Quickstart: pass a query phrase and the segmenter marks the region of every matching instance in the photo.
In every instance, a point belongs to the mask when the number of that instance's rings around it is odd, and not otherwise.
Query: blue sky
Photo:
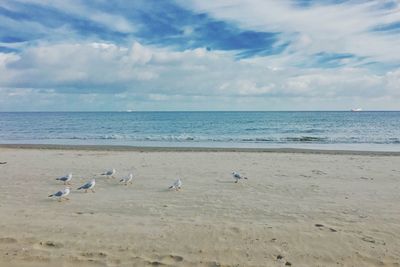
[[[289,0],[275,1],[253,0],[225,0],[215,1],[193,0],[158,1],[153,0],[123,1],[90,0],[86,1],[40,0],[0,0],[0,111],[112,110],[337,110],[358,107],[377,110],[400,110],[400,4],[393,0],[366,1],[354,0]]]

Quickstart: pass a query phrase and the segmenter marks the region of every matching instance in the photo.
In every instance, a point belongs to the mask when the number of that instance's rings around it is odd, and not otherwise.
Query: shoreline
[[[285,153],[308,154],[342,155],[354,155],[377,156],[400,156],[400,151],[379,151],[357,150],[312,149],[300,148],[243,148],[201,147],[173,147],[151,146],[138,146],[116,145],[69,145],[65,144],[61,145],[57,144],[0,144],[0,149],[6,148],[11,149],[29,149],[52,150],[73,150],[96,151],[121,151],[144,152],[238,152],[269,153]]]

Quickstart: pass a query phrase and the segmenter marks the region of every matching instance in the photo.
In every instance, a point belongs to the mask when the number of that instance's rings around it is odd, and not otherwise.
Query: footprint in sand
[[[360,239],[366,242],[368,242],[373,244],[386,245],[386,243],[384,241],[375,239],[372,237],[368,236],[364,236]]]
[[[94,258],[103,258],[107,257],[107,254],[103,252],[84,252],[80,254],[82,255],[81,256],[85,257]]]
[[[180,256],[176,255],[167,255],[163,256],[157,257],[159,259],[155,260],[146,260],[145,263],[152,266],[174,266],[179,263],[182,262],[183,262],[184,258]]]
[[[169,255],[161,257],[162,262],[166,263],[167,264],[175,264],[179,262],[181,262],[185,259],[183,257],[176,255]]]
[[[220,267],[225,266],[223,265],[218,262],[209,262],[208,265],[210,267]]]
[[[145,261],[146,264],[153,266],[165,266],[167,265],[163,263],[158,261]]]
[[[321,229],[325,228],[326,227],[322,224],[315,224],[314,226]],[[337,232],[337,230],[333,228],[329,228],[328,226],[329,231],[333,232]]]
[[[46,241],[44,242],[40,242],[39,245],[40,247],[53,248],[62,248],[64,244],[52,241]]]
[[[2,237],[4,238],[0,238],[0,244],[8,244],[17,243],[17,240],[13,238],[9,237]]]
[[[364,176],[360,177],[360,179],[365,180],[375,180],[373,178],[363,177]]]
[[[312,171],[313,174],[321,175],[325,175],[328,174],[320,170],[315,170],[317,169],[313,170]]]
[[[236,227],[231,227],[230,230],[234,233],[239,234],[241,232],[240,228]]]

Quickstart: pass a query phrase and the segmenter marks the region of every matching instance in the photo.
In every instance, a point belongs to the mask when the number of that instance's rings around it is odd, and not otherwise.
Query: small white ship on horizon
[[[360,108],[355,108],[350,110],[353,112],[360,112],[363,110]]]

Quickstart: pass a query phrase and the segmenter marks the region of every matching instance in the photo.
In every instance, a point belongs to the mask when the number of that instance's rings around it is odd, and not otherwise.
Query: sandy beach
[[[279,266],[400,266],[400,154],[375,153],[283,151],[181,151],[170,149],[87,149],[37,146],[29,148],[3,147],[0,152],[0,172],[0,266],[30,267],[35,266]],[[65,187],[54,178],[73,172],[72,189],[69,201],[60,202],[47,196]],[[96,176],[96,193],[76,191],[77,187]],[[131,172],[135,175],[133,184],[126,186],[118,183],[119,178]],[[238,171],[250,179],[235,184],[231,177],[231,171]],[[184,187],[178,193],[167,189],[180,176]],[[115,167],[117,179],[101,177],[97,174]]]

